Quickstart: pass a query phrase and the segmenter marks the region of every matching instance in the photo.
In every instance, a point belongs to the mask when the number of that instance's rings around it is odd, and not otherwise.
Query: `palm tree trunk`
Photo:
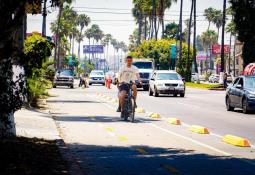
[[[141,42],[142,26],[142,16],[143,15],[139,14],[138,19],[138,26],[139,24],[138,28],[139,26],[138,31],[138,37],[137,44],[138,46]]]
[[[89,63],[91,63],[91,54],[89,52]],[[89,48],[90,46],[90,38],[88,38],[89,40]]]
[[[61,53],[60,48],[60,38],[61,36],[59,34],[60,26],[60,22],[62,15],[63,7],[63,3],[61,3],[59,7],[59,14],[58,19],[57,34],[57,43],[56,41],[57,47],[55,48],[57,48],[55,52],[56,56],[55,54],[56,58],[55,56],[54,61],[55,62],[57,58],[57,69],[59,69],[60,63],[60,51]]]
[[[180,41],[179,56],[179,60],[182,60],[182,43],[183,39],[182,34],[182,19],[183,5],[183,0],[181,0],[180,9],[180,14],[179,27],[180,37]]]
[[[162,38],[164,38],[165,25],[164,24],[164,17],[163,15],[161,23],[162,27]]]
[[[228,63],[228,74],[232,73],[231,72],[231,65],[230,67],[231,61],[231,54],[232,48],[231,50],[232,46],[231,48],[232,42],[232,34],[230,31],[230,41],[229,45],[230,49]]]
[[[190,39],[191,41],[191,30],[192,18],[194,3],[194,1],[192,1],[191,8],[190,16],[189,21],[188,36],[188,54],[187,69],[186,67],[187,71],[187,75],[186,80],[189,81],[191,80],[191,66],[190,59],[191,61],[190,57],[191,43]]]
[[[154,26],[155,38],[157,41],[157,22],[156,9],[156,0],[153,0],[153,14]]]
[[[81,42],[79,40],[78,47],[78,57],[80,61],[80,46]]]
[[[147,40],[147,17],[145,15],[144,22],[144,40]]]
[[[217,43],[219,43],[219,32],[220,28],[217,28],[217,34],[218,32],[217,37]]]
[[[221,72],[222,74],[225,70],[225,67],[224,60],[225,62],[224,57],[224,44],[225,30],[226,14],[226,0],[224,0],[223,5],[223,17],[222,30],[222,34],[221,49]]]
[[[72,56],[74,56],[74,42],[75,38],[74,35],[74,30],[73,32],[72,36],[73,34],[72,39]]]

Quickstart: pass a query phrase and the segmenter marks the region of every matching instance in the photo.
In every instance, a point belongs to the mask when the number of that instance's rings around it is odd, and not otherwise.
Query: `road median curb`
[[[181,125],[181,121],[179,119],[175,118],[168,118],[167,121],[169,124],[177,125]]]
[[[145,113],[145,109],[143,108],[136,108],[135,112],[140,113]]]
[[[197,125],[193,125],[190,127],[190,131],[195,132],[193,133],[204,134],[209,134],[209,130],[205,127]]]
[[[222,140],[224,142],[235,146],[244,147],[251,147],[250,143],[247,139],[240,137],[232,135],[225,135]]]
[[[151,113],[149,116],[152,118],[156,119],[161,118],[160,114],[156,113]]]

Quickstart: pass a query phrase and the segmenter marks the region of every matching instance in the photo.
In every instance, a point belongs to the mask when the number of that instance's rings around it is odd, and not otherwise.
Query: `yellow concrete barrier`
[[[113,99],[110,97],[105,98],[110,101],[111,100]]]
[[[222,141],[235,146],[244,147],[249,147],[251,146],[248,140],[244,138],[232,135],[225,135],[222,140]]]
[[[190,131],[200,134],[209,134],[209,130],[205,127],[200,126],[196,125],[192,125],[190,128]]]
[[[169,124],[177,125],[181,125],[181,121],[179,119],[175,118],[168,118],[167,120]]]
[[[136,108],[135,112],[136,111],[138,113],[145,113],[145,109],[143,108]]]
[[[156,113],[153,113],[149,116],[152,118],[160,118],[161,117],[160,114]]]

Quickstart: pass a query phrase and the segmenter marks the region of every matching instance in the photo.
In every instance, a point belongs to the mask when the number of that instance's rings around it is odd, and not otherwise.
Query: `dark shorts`
[[[128,92],[129,90],[129,85],[127,84],[121,84],[119,87],[119,92],[125,91]]]

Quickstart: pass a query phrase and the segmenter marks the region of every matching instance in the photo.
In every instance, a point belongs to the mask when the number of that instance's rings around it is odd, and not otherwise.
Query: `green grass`
[[[218,88],[223,88],[223,85],[221,84],[200,84],[189,82],[187,82],[186,85],[186,87],[197,88],[205,89]]]

